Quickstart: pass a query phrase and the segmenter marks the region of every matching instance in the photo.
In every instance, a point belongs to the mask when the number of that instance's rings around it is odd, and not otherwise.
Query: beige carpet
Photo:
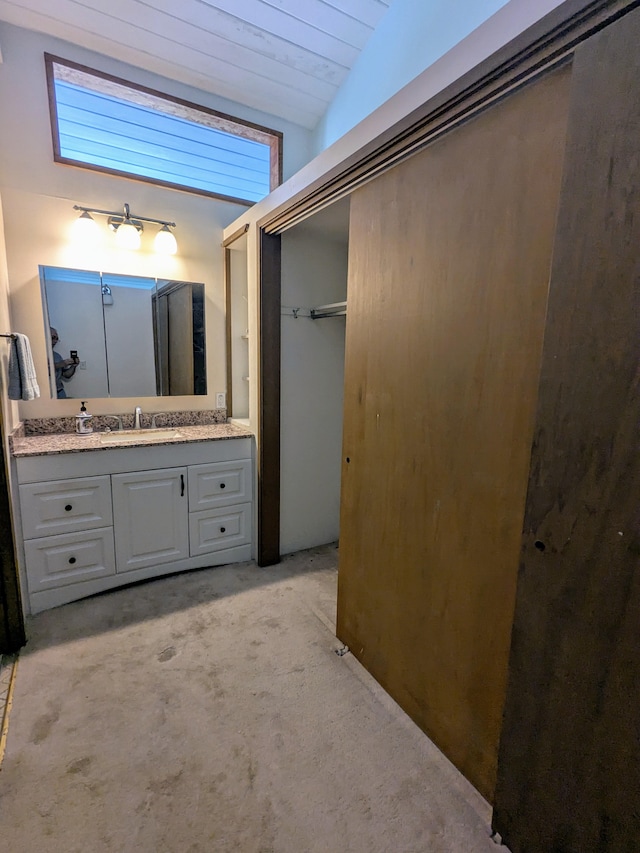
[[[251,563],[184,574],[120,590],[40,614],[29,622],[30,642],[20,655],[6,753],[0,775],[0,848],[15,853],[228,853],[480,853],[499,849],[489,840],[489,807],[350,655],[338,656],[334,629],[337,551],[331,545],[293,555],[274,568],[259,569]]]

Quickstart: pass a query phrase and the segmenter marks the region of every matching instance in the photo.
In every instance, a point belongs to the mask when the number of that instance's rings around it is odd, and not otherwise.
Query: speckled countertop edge
[[[216,440],[225,440],[248,437],[252,437],[253,433],[249,430],[235,425],[218,423],[205,425],[175,426],[178,437],[152,441],[145,440],[144,436],[152,434],[152,430],[141,430],[139,435],[123,436],[114,444],[103,443],[100,437],[101,433],[95,432],[88,435],[78,435],[74,433],[64,433],[26,436],[13,434],[11,438],[12,455],[16,457],[39,456],[64,453],[117,449],[132,447],[150,447]],[[112,435],[117,435],[117,431],[113,431]]]

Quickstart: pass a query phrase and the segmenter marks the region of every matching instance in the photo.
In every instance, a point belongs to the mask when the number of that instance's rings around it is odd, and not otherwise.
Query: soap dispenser
[[[76,415],[76,433],[81,435],[92,434],[92,427],[90,422],[92,415],[87,412],[85,401],[82,401],[80,411],[78,415]]]

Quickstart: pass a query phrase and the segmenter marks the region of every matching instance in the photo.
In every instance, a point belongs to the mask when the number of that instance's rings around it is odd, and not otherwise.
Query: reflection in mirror
[[[200,285],[159,279],[154,297],[155,335],[155,347],[156,357],[155,370],[158,395],[206,394],[204,303],[204,287]]]
[[[46,335],[48,343],[51,395],[79,398],[206,394],[206,364],[204,318],[204,284],[181,282],[142,277],[40,266]],[[72,352],[77,353],[75,370],[52,370],[51,366],[71,357]],[[49,326],[56,328],[59,340],[52,347]]]
[[[102,300],[104,324],[104,339],[106,343],[109,389],[109,397],[156,396],[156,385],[154,351],[153,295],[156,281],[152,278],[102,273]]]
[[[109,393],[102,307],[100,296],[100,273],[94,272],[47,267],[41,269],[41,277],[45,323],[45,334],[47,341],[51,397],[106,397]],[[72,351],[77,352],[79,363],[72,376],[67,375],[72,371],[53,370],[51,366],[59,364],[61,359],[69,359]],[[57,332],[58,340],[50,338],[50,326]]]

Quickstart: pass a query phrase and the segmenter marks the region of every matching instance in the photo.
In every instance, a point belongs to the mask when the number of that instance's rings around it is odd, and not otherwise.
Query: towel
[[[40,396],[40,392],[36,377],[29,339],[26,335],[17,333],[11,340],[8,369],[8,398],[14,400],[32,400]]]

